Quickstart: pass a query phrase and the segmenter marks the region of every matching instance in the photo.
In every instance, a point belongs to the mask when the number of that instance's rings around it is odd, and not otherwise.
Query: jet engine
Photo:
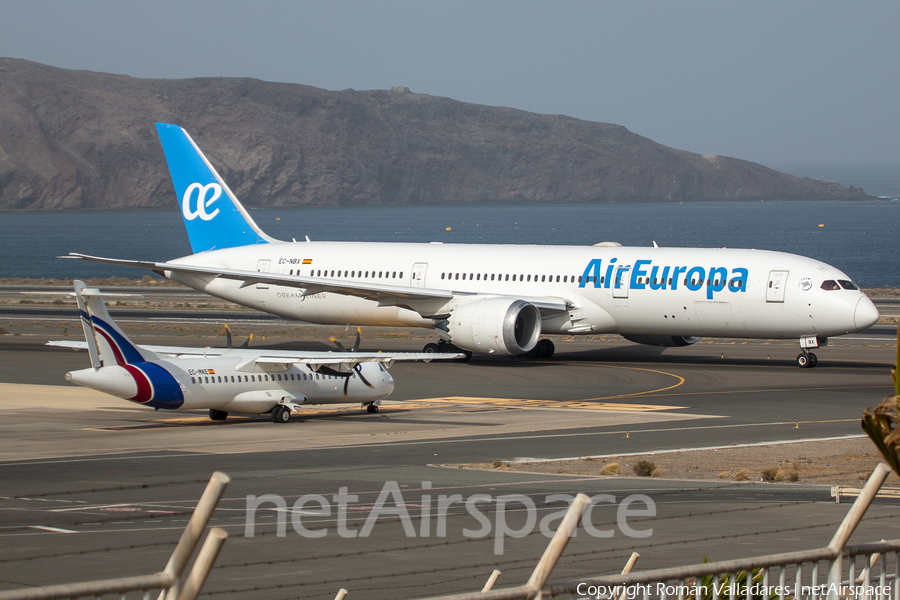
[[[630,341],[641,344],[648,345],[666,347],[682,347],[691,345],[697,342],[701,338],[694,336],[679,336],[657,335],[623,335],[624,338]]]
[[[533,349],[539,340],[541,332],[541,317],[539,308],[523,300],[499,297],[472,301],[461,305],[453,310],[448,321],[448,329],[454,345],[465,350],[482,353],[497,353],[505,355],[522,355]]]

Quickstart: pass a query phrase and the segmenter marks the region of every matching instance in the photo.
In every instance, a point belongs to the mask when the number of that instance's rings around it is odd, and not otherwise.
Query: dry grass
[[[621,464],[617,462],[607,463],[600,471],[600,474],[607,476],[618,475],[621,470]]]

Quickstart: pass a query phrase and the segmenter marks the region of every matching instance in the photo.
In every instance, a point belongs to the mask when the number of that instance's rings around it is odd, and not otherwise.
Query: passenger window
[[[832,280],[825,280],[821,285],[821,289],[828,291],[832,291],[841,289],[836,281]]]
[[[838,282],[842,288],[849,290],[859,290],[858,286],[852,282],[847,280],[838,280]]]
[[[191,377],[191,381],[193,385],[194,384],[197,382],[195,382],[195,378],[193,377]]]
[[[205,383],[209,383],[209,379],[208,377],[204,377]]]
[[[464,272],[462,275],[462,279],[465,280],[466,280],[466,275]]]
[[[378,278],[383,278],[383,273],[384,272],[380,271],[378,273]]]

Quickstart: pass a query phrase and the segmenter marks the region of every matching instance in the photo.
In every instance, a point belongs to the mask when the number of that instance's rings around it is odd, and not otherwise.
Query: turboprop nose
[[[388,396],[393,392],[394,388],[394,381],[390,374],[385,370],[383,374],[382,384],[384,391],[384,397]]]
[[[875,305],[867,296],[863,296],[858,302],[855,311],[855,324],[858,330],[864,330],[878,322],[880,315]]]

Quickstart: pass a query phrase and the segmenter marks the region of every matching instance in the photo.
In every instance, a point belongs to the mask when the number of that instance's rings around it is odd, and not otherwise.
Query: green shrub
[[[655,464],[649,461],[645,460],[641,460],[633,466],[633,471],[636,475],[644,477],[648,477],[652,475],[656,468]]]

